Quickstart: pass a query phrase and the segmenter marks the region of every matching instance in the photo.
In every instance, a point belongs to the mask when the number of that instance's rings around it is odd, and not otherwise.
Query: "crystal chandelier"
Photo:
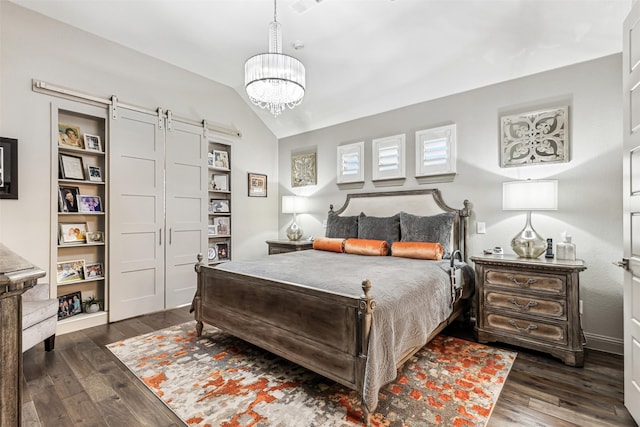
[[[281,25],[277,21],[276,0],[274,0],[274,19],[269,26],[269,53],[258,54],[248,59],[245,64],[245,85],[248,96],[255,105],[268,110],[276,117],[287,107],[291,109],[301,103],[305,92],[305,67],[298,59],[282,54],[282,46]]]

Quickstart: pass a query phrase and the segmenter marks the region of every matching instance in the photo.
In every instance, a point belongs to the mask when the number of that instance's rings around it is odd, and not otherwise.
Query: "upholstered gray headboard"
[[[357,216],[362,212],[368,216],[385,217],[392,216],[402,211],[417,216],[431,216],[447,212],[451,212],[456,214],[452,231],[452,250],[461,250],[463,260],[467,260],[467,242],[468,236],[467,231],[470,213],[470,202],[466,199],[462,208],[458,209],[451,207],[444,202],[439,189],[423,189],[415,190],[348,194],[344,205],[335,211],[331,204],[329,214],[344,216]]]

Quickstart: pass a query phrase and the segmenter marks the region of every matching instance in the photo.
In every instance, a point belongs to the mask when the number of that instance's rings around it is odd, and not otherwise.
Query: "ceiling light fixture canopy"
[[[258,54],[248,59],[245,64],[245,88],[250,99],[255,105],[268,110],[276,117],[287,107],[291,109],[300,104],[304,96],[306,83],[304,65],[296,58],[282,54],[282,45],[281,26],[277,19],[276,0],[274,0],[274,19],[269,26],[269,53]]]

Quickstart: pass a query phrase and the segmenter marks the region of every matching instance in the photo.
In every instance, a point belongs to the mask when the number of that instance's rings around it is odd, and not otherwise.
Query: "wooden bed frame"
[[[197,335],[201,335],[205,322],[357,391],[362,397],[370,329],[376,303],[371,291],[372,285],[368,280],[362,282],[363,295],[359,298],[335,294],[304,286],[297,286],[259,278],[243,276],[206,266],[201,254],[195,267],[197,274],[197,289],[192,306],[197,324]],[[461,251],[466,261],[468,217],[470,213],[469,202],[465,200],[463,208],[458,210],[445,205],[438,189],[349,194],[344,206],[334,213],[341,215],[358,215],[361,211],[370,216],[390,216],[402,211],[417,215],[432,215],[444,212],[456,212],[452,247]],[[471,298],[455,302],[451,316],[430,333],[429,340],[459,316],[470,309]],[[421,347],[408,349],[396,363],[398,368]],[[363,409],[367,422],[369,414],[363,403]]]

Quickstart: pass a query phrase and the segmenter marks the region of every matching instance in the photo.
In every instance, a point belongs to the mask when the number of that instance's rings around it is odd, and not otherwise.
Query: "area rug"
[[[220,427],[313,426],[362,426],[363,422],[359,397],[354,391],[207,325],[201,338],[196,337],[194,321],[110,344],[106,347],[115,355],[187,425]],[[371,418],[372,426],[398,427],[442,425],[447,426],[485,426],[516,356],[514,352],[506,351],[451,337],[439,335],[404,364],[395,381],[381,389],[379,404]]]

